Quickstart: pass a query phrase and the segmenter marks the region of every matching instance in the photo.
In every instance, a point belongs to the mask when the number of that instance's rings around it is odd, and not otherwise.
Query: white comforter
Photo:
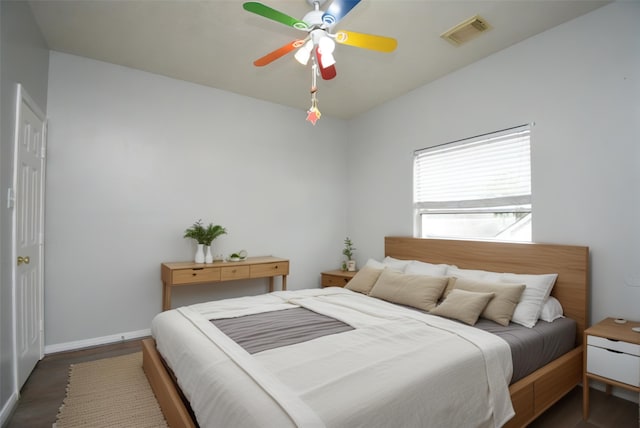
[[[177,376],[181,388],[191,405],[201,427],[416,427],[499,427],[514,415],[507,387],[513,370],[508,344],[496,336],[477,329],[401,307],[340,288],[276,292],[265,295],[209,302],[160,313],[152,322],[152,331],[159,351]],[[250,355],[215,327],[209,320],[291,308],[298,305],[335,318],[353,326],[354,330]]]

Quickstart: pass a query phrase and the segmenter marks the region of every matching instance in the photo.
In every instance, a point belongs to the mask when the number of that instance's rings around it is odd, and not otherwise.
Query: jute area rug
[[[53,428],[122,427],[149,428],[168,427],[142,368],[142,352],[132,354],[71,365],[66,395]]]

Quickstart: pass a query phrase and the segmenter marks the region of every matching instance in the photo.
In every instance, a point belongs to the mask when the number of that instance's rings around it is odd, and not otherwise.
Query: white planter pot
[[[195,263],[203,263],[205,262],[204,245],[202,244],[197,244],[197,249],[195,255],[195,260],[194,258]]]
[[[213,256],[211,250],[211,246],[205,246],[205,263],[212,263],[213,261]]]

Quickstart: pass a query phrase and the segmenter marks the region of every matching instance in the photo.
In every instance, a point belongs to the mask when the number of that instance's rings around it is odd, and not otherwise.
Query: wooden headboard
[[[418,260],[436,264],[451,264],[466,269],[479,269],[496,272],[502,272],[536,274],[557,273],[558,277],[551,294],[558,299],[564,308],[564,315],[577,321],[577,343],[582,343],[583,333],[588,323],[588,247],[563,245],[528,243],[507,243],[495,242],[427,239],[404,237],[385,237],[385,255],[399,259]]]

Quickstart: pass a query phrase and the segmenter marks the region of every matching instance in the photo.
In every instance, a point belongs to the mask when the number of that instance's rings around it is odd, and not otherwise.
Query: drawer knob
[[[195,276],[193,277],[197,276],[197,273],[193,272],[195,273],[192,273],[192,276]]]

